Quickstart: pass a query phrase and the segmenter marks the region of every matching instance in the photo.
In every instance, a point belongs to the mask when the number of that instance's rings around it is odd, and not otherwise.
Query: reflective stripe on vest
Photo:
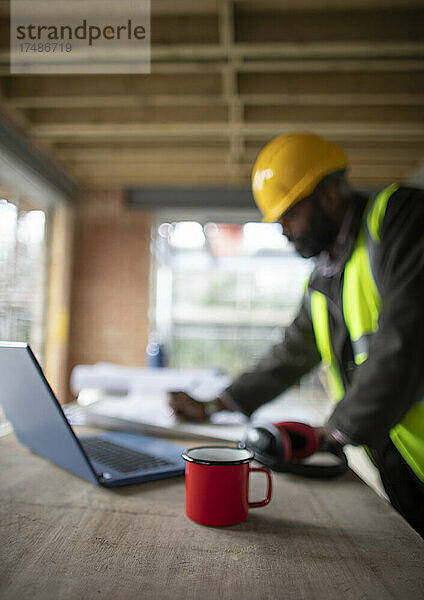
[[[375,249],[380,240],[380,231],[389,198],[397,189],[397,185],[392,185],[380,193],[375,200],[371,200],[364,215],[363,224],[351,257],[345,266],[343,288],[343,312],[352,345],[355,363],[359,365],[368,359],[368,339],[378,328],[378,321],[381,304],[381,298],[373,274],[374,269],[373,260]],[[390,437],[402,456],[420,479],[424,481],[424,402],[419,402],[410,409],[405,418],[390,431]],[[328,375],[330,389],[335,399],[340,400],[344,394],[342,379],[332,348],[328,323],[328,307],[325,295],[315,290],[310,290],[311,315],[317,347],[324,363],[328,368]]]
[[[355,363],[360,364],[368,358],[368,335],[378,330],[378,319],[381,303],[381,299],[372,274],[369,256],[365,241],[365,235],[362,230],[359,235],[352,255],[345,267],[343,289],[343,313],[352,343]]]
[[[317,346],[323,361],[327,368],[329,373],[328,382],[333,397],[338,401],[344,396],[344,387],[340,373],[335,361],[330,339],[328,321],[328,314],[327,299],[323,293],[316,291],[312,291],[310,296],[312,320],[315,338]]]
[[[390,436],[393,442],[405,460],[420,479],[424,482],[424,401],[422,400],[414,405],[408,412],[405,418],[390,431]]]

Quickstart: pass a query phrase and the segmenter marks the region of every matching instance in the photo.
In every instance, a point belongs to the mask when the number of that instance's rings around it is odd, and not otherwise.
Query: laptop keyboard
[[[156,469],[156,468],[173,464],[163,459],[118,445],[100,438],[92,437],[80,441],[81,445],[88,456],[91,460],[102,463],[110,468],[123,473],[127,473],[136,471]]]

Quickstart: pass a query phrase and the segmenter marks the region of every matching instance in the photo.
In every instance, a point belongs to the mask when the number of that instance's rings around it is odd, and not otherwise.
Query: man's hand
[[[168,392],[169,404],[177,417],[187,420],[200,422],[206,419],[205,404],[194,399],[186,393],[180,391],[178,392]]]
[[[327,424],[323,426],[315,428],[320,438],[321,451],[327,449],[329,445],[336,448],[341,449],[345,443],[335,437],[334,438],[333,432]],[[346,443],[348,443],[347,439]]]

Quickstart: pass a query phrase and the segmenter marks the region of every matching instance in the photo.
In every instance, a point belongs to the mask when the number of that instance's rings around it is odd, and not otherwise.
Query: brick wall
[[[70,369],[76,364],[89,364],[100,361],[106,361],[124,365],[143,365],[148,333],[148,309],[151,215],[147,213],[128,209],[124,204],[123,193],[119,191],[96,191],[81,192],[75,203],[75,225],[72,279],[70,335],[70,350],[69,355]]]

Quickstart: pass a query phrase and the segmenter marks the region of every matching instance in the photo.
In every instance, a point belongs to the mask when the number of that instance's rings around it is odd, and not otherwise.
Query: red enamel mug
[[[186,483],[186,495],[185,508],[187,516],[197,523],[209,526],[230,526],[244,521],[248,514],[248,509],[265,506],[271,500],[272,482],[269,470],[265,468],[253,468],[248,464],[254,459],[254,454],[249,450],[232,447],[214,446],[192,448],[185,450],[182,456],[186,463],[185,479]],[[268,487],[266,498],[256,502],[250,502],[248,497],[249,491],[249,476],[251,472],[262,472],[267,475]]]

